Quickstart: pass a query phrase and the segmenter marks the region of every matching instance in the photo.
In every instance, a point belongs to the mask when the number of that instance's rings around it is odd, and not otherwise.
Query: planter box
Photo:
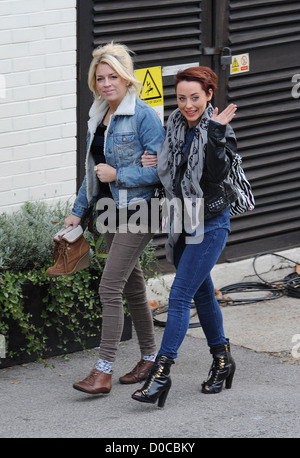
[[[85,348],[94,348],[99,346],[101,335],[101,321],[96,329],[86,329],[96,335],[87,338],[84,346],[80,343],[76,341],[73,332],[66,328],[63,336],[68,338],[68,343],[64,345],[65,349],[58,347],[60,340],[56,328],[52,326],[45,329],[45,334],[47,338],[47,351],[43,353],[43,358],[47,358],[51,357],[83,350]],[[12,320],[8,320],[9,332],[8,338],[9,342],[9,351],[18,352],[18,356],[11,358],[0,358],[0,369],[10,366],[36,361],[38,355],[35,353],[29,354],[25,351],[19,351],[26,346],[26,341],[25,337],[20,331],[18,324]],[[41,317],[41,313],[45,307],[43,300],[47,293],[44,287],[37,287],[30,284],[26,284],[23,291],[24,297],[24,309],[26,313],[30,313],[32,317],[31,321],[38,327],[43,326],[44,321]],[[132,335],[132,321],[130,315],[124,314],[124,326],[121,341],[131,340]]]

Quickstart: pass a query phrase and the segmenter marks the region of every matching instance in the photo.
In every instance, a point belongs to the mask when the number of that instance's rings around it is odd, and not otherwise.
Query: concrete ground
[[[157,443],[165,439],[198,444],[198,438],[300,438],[300,396],[299,383],[300,339],[299,332],[300,300],[291,298],[244,306],[223,308],[225,328],[232,344],[232,351],[237,367],[231,390],[224,390],[216,395],[201,394],[201,383],[206,378],[212,360],[200,327],[190,330],[182,345],[178,359],[172,369],[172,386],[164,408],[140,403],[131,399],[131,393],[141,385],[121,385],[117,379],[130,369],[139,357],[135,332],[132,339],[121,343],[114,368],[112,392],[108,395],[91,396],[74,390],[71,384],[86,376],[92,368],[97,356],[96,350],[73,353],[67,359],[60,357],[51,358],[45,363],[37,362],[0,370],[0,438],[102,438],[103,447],[119,440],[129,444],[134,443],[133,438],[146,438]],[[161,341],[163,328],[157,327],[156,331],[157,345]],[[297,336],[297,342],[292,342],[293,336]],[[146,444],[144,451],[149,451]]]
[[[200,438],[300,438],[300,392],[299,385],[300,363],[300,299],[283,296],[281,298],[244,305],[222,307],[226,335],[230,338],[232,351],[237,367],[233,382],[232,389],[213,395],[201,394],[201,383],[207,376],[212,361],[201,327],[190,329],[180,349],[179,356],[171,370],[172,386],[164,408],[137,402],[131,399],[131,395],[140,385],[120,385],[118,378],[132,368],[140,357],[135,331],[132,340],[121,342],[114,367],[112,392],[108,395],[93,396],[72,389],[73,382],[80,380],[88,374],[97,359],[97,349],[70,354],[68,358],[56,357],[43,362],[37,362],[0,370],[0,438],[102,438],[97,450],[112,451],[105,448],[124,444],[133,447],[137,440],[145,439],[138,452],[128,448],[124,451],[134,455],[152,452],[150,445],[163,448],[164,443],[194,444],[193,452],[202,453]],[[166,301],[166,296],[152,284],[152,300]],[[163,327],[156,327],[156,337],[158,347],[162,337]]]

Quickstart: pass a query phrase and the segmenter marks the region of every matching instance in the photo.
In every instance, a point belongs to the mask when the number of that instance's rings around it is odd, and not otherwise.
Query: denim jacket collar
[[[102,120],[108,108],[108,104],[106,100],[100,98],[96,99],[91,107],[89,112],[88,129],[91,134],[94,134],[96,130],[98,125]],[[134,115],[135,113],[136,98],[136,94],[134,90],[128,90],[125,96],[122,100],[117,109],[114,115]]]

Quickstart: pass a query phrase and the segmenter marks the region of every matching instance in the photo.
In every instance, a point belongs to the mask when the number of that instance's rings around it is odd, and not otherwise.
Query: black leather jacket
[[[204,168],[200,184],[204,194],[204,218],[208,219],[213,217],[220,213],[230,206],[231,203],[237,199],[237,192],[231,185],[227,179],[228,173],[230,169],[233,157],[237,152],[237,147],[236,138],[233,130],[230,125],[223,125],[211,121],[208,126],[207,147],[205,155],[205,161]]]

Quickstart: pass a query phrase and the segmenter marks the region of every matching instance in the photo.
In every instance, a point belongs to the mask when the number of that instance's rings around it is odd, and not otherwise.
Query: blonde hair
[[[93,58],[89,68],[88,79],[88,85],[93,94],[96,99],[99,95],[96,86],[96,80],[95,75],[97,66],[101,63],[107,63],[117,74],[128,82],[128,86],[133,88],[138,95],[141,85],[140,81],[135,78],[132,58],[131,57],[129,48],[125,45],[111,42],[103,46],[97,47],[93,52]]]

